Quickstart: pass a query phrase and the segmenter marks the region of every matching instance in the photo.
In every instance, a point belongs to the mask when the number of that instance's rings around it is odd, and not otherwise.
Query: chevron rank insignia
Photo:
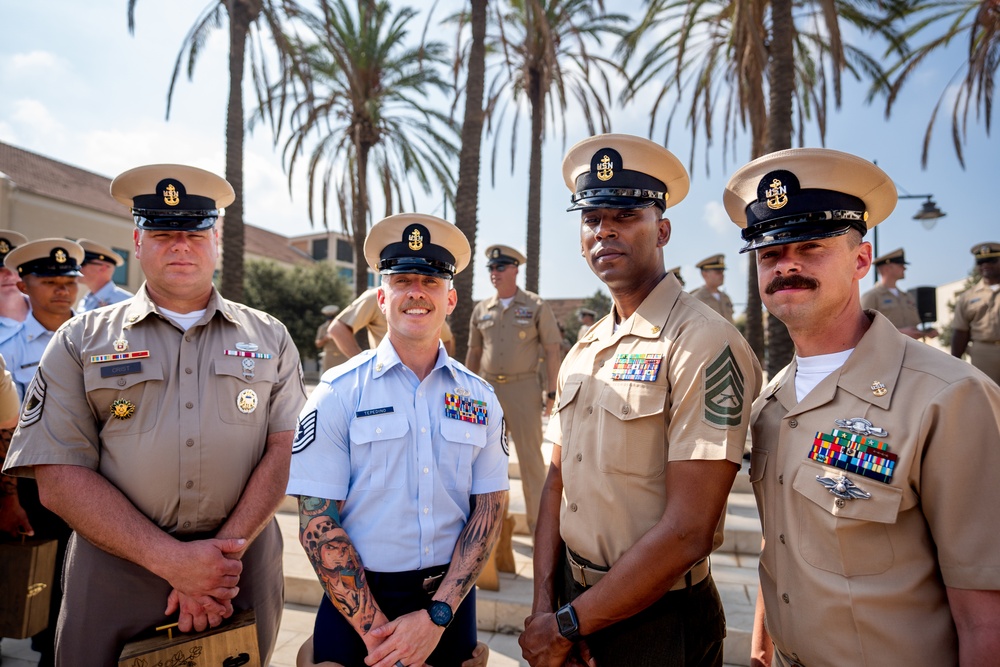
[[[22,428],[30,426],[38,422],[41,418],[44,405],[45,395],[47,386],[41,368],[36,373],[26,392],[19,424]]]
[[[317,416],[317,411],[313,410],[299,419],[292,447],[292,454],[297,453],[303,450],[310,445],[314,441],[316,436]]]
[[[744,401],[744,377],[736,361],[728,344],[704,370],[704,419],[710,424],[721,427],[733,427],[741,424]]]

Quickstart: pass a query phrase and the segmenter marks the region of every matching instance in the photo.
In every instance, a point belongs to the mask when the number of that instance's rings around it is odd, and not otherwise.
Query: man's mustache
[[[765,293],[769,295],[777,291],[785,289],[817,289],[819,285],[818,281],[814,279],[799,275],[793,275],[785,277],[783,276],[776,277],[769,282],[765,289]]]

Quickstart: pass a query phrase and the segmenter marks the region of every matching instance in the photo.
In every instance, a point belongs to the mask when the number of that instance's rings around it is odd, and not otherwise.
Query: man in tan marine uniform
[[[882,314],[861,308],[859,283],[870,271],[872,247],[861,237],[890,214],[898,199],[892,180],[870,161],[829,149],[802,148],[765,155],[738,170],[727,184],[723,203],[756,258],[763,305],[786,325],[795,345],[796,358],[769,383],[753,406],[750,474],[762,522],[764,540],[759,569],[760,582],[752,641],[751,665],[827,667],[846,665],[995,665],[1000,654],[1000,532],[994,529],[1000,492],[1000,389],[975,369],[902,334]]]
[[[935,329],[931,328],[925,330],[918,327],[921,322],[916,303],[910,294],[898,288],[896,283],[905,277],[905,268],[909,263],[905,261],[904,249],[900,248],[872,260],[873,265],[879,276],[879,280],[873,288],[862,294],[861,304],[864,309],[880,311],[901,332],[916,339],[937,337],[938,333]]]
[[[681,288],[678,282],[666,274],[662,249],[670,239],[671,225],[663,211],[684,199],[690,184],[681,161],[663,147],[640,137],[613,134],[591,137],[571,148],[563,163],[563,176],[573,195],[570,211],[580,211],[579,233],[588,267],[609,287],[614,307],[570,352],[559,371],[559,401],[545,434],[553,443],[552,460],[542,497],[534,551],[534,601],[519,643],[530,666],[577,664],[591,656],[600,667],[721,666],[725,624],[721,601],[711,577],[707,556],[721,544],[724,507],[743,454],[751,402],[761,384],[761,372],[753,351],[732,325]]]
[[[211,283],[218,257],[218,210],[234,201],[233,189],[224,179],[200,169],[178,165],[152,165],[129,170],[112,181],[111,195],[130,208],[137,225],[133,245],[147,281],[132,299],[75,317],[54,334],[29,389],[4,472],[36,477],[42,502],[75,529],[67,548],[63,603],[56,632],[56,667],[89,667],[115,664],[124,644],[136,634],[176,618],[182,633],[218,625],[235,610],[254,609],[261,662],[268,665],[283,608],[282,539],[273,515],[285,494],[296,415],[306,401],[298,352],[284,325],[268,315],[222,298]]]
[[[546,468],[541,450],[543,405],[545,415],[549,414],[555,398],[555,384],[561,359],[560,348],[563,337],[550,307],[538,295],[519,288],[516,283],[519,267],[527,260],[522,253],[506,245],[493,245],[486,249],[487,266],[496,294],[476,304],[471,317],[469,339],[465,365],[492,384],[504,410],[507,428],[516,450],[526,507],[526,516],[530,533],[534,534],[540,495]],[[539,378],[539,358],[544,355],[545,378],[544,391]],[[505,550],[507,545],[501,543],[500,549]]]
[[[713,309],[729,322],[733,322],[734,307],[730,298],[725,292],[720,290],[725,278],[725,257],[722,253],[709,257],[697,263],[696,267],[700,269],[704,284],[691,292],[691,294]]]
[[[320,374],[343,362],[348,359],[340,350],[331,335],[329,328],[340,309],[338,305],[331,305],[322,306],[321,313],[325,318],[324,322],[318,327],[314,344],[316,349],[320,351],[321,360]]]
[[[338,314],[329,325],[327,335],[334,342],[341,353],[348,358],[358,355],[362,350],[353,336],[363,329],[367,330],[369,349],[375,349],[388,332],[386,319],[377,302],[377,287],[364,292]],[[454,337],[446,320],[442,325],[441,340],[450,356],[454,354]]]
[[[980,243],[971,249],[982,279],[974,286],[959,296],[954,312],[951,354],[960,358],[971,345],[970,354],[971,363],[1000,385],[1000,295],[1000,243]]]

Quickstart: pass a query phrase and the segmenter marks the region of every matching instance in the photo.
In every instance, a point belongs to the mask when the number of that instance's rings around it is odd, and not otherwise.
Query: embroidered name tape
[[[389,413],[393,413],[395,409],[391,406],[386,406],[388,407],[384,407],[366,410],[356,412],[356,417],[358,418],[371,416]]]
[[[103,378],[119,376],[141,372],[142,367],[141,362],[134,362],[132,363],[118,364],[110,366],[101,367],[101,377]]]

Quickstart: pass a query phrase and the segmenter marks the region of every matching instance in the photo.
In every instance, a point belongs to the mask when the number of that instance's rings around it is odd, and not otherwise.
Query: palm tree
[[[313,206],[317,183],[321,184],[322,221],[328,227],[328,200],[336,193],[342,226],[352,234],[355,256],[355,290],[358,295],[368,287],[363,245],[370,220],[369,175],[381,185],[386,216],[403,208],[408,193],[411,210],[416,208],[413,187],[414,180],[429,195],[433,181],[451,201],[454,197],[453,162],[458,153],[455,128],[446,115],[430,107],[428,93],[450,93],[450,86],[439,74],[438,68],[448,63],[443,43],[421,39],[418,45],[410,45],[408,27],[417,12],[409,7],[393,13],[387,0],[335,0],[323,3],[321,16],[304,18],[314,33],[316,42],[297,41],[306,82],[289,117],[289,136],[283,149],[290,187],[297,160],[305,154],[307,144],[316,137],[308,158],[309,218],[315,220]]]
[[[500,54],[501,58],[489,86],[486,111],[490,130],[498,133],[507,111],[512,105],[514,118],[511,124],[511,170],[515,169],[518,122],[525,105],[530,116],[530,142],[526,253],[526,288],[538,292],[540,247],[542,147],[547,134],[546,117],[561,127],[561,135],[566,136],[565,120],[569,97],[573,97],[582,110],[589,134],[610,131],[610,118],[606,108],[611,104],[609,71],[620,71],[615,61],[592,50],[601,47],[604,35],[621,35],[626,16],[618,14],[605,14],[602,0],[509,0],[504,10],[497,6],[492,15],[493,33],[488,40],[491,51]],[[491,162],[495,171],[499,135],[493,147]]]
[[[969,110],[974,99],[977,117],[982,116],[987,134],[990,130],[992,111],[992,100],[1000,58],[1000,5],[994,0],[960,0],[938,1],[919,1],[909,9],[914,18],[911,25],[903,34],[905,38],[912,39],[943,26],[944,30],[908,53],[890,68],[889,75],[895,79],[887,86],[886,117],[890,116],[893,104],[906,81],[925,59],[938,49],[947,47],[953,39],[968,35],[968,58],[951,81],[961,77],[961,84],[952,104],[952,138],[955,151],[960,164],[964,167],[962,145],[965,141]],[[935,104],[923,139],[922,166],[926,167],[933,128],[937,114],[948,93],[946,89]]]
[[[455,90],[459,91],[458,74],[461,70],[460,63],[465,61],[467,76],[464,91],[465,98],[464,117],[461,133],[461,148],[459,156],[459,175],[455,200],[456,225],[465,233],[476,257],[478,194],[480,177],[482,132],[484,121],[483,105],[485,82],[485,42],[488,7],[488,0],[471,0],[471,13],[467,16],[472,34],[466,49],[458,48],[455,69]],[[468,341],[469,322],[474,305],[472,297],[475,261],[465,271],[455,277],[455,284],[459,299],[452,318],[452,329],[456,339],[456,358],[464,360]],[[458,18],[462,24],[465,20],[465,14]]]
[[[627,64],[639,53],[640,40],[651,35],[658,39],[641,57],[622,98],[628,102],[647,86],[656,86],[657,90],[649,131],[654,133],[661,107],[668,107],[663,144],[668,142],[673,118],[681,106],[669,104],[671,94],[691,93],[686,119],[693,141],[701,131],[706,138],[706,155],[712,144],[715,126],[721,121],[723,132],[723,158],[735,149],[736,139],[749,128],[752,158],[791,146],[796,128],[800,145],[804,142],[804,127],[814,120],[823,141],[830,110],[829,95],[832,91],[834,109],[841,104],[841,76],[844,71],[859,79],[885,80],[879,60],[842,40],[840,18],[865,33],[882,36],[894,51],[901,48],[900,38],[886,18],[886,3],[831,0],[794,3],[798,16],[792,16],[793,0],[699,0],[691,3],[674,0],[646,0],[647,11],[637,27],[626,35],[618,49]],[[764,339],[755,263],[751,262],[748,283],[747,338],[759,356],[763,357]],[[768,318],[767,371],[772,375],[789,362],[793,350],[779,320]],[[695,141],[691,143],[690,170],[694,171]]]
[[[243,83],[247,45],[251,43],[250,56],[251,74],[262,104],[264,91],[281,96],[285,90],[271,87],[268,72],[263,62],[265,42],[272,45],[277,56],[278,73],[281,79],[292,81],[294,65],[291,57],[291,46],[282,27],[301,14],[301,9],[295,0],[213,0],[203,11],[185,37],[175,63],[168,90],[167,115],[168,120],[174,90],[186,53],[188,79],[192,77],[197,59],[211,31],[220,28],[228,16],[229,22],[229,65],[230,83],[226,123],[226,161],[225,176],[235,190],[236,199],[226,210],[223,239],[221,292],[227,299],[242,300],[244,255],[243,188],[243,155],[245,128],[244,123]],[[135,28],[134,13],[137,0],[127,0],[128,31],[134,35]]]

